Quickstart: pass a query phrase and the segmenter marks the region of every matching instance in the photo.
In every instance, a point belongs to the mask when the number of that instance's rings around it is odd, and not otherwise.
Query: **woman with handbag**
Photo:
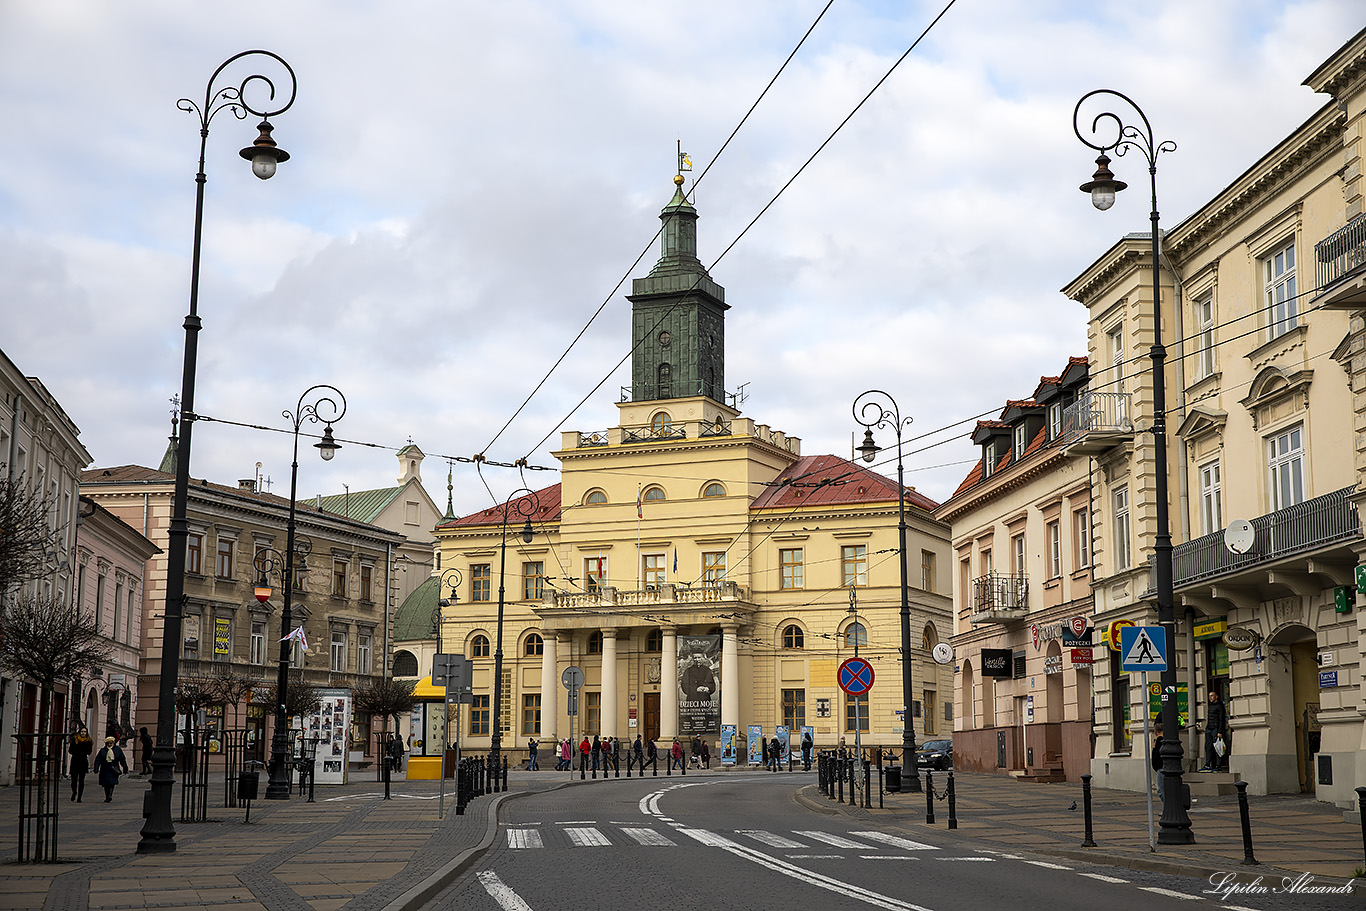
[[[127,774],[129,770],[123,751],[116,743],[114,737],[109,736],[105,738],[105,744],[96,757],[94,763],[94,770],[97,774],[100,785],[105,789],[106,797],[104,802],[112,802],[113,793],[121,774]]]

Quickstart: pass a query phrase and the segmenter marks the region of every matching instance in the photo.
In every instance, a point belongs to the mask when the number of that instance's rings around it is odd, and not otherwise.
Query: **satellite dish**
[[[1253,546],[1255,539],[1255,530],[1250,521],[1242,519],[1232,521],[1224,533],[1224,541],[1228,550],[1235,554],[1243,554],[1248,552]]]
[[[932,656],[935,661],[942,665],[946,665],[952,662],[954,655],[953,649],[949,644],[940,642],[932,650]]]

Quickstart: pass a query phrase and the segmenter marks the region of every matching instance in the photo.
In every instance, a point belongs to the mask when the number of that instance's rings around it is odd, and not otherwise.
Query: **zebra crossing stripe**
[[[939,850],[934,846],[918,842],[885,833],[872,831],[853,832],[849,834],[879,842],[905,850],[915,851],[920,850]]]
[[[794,834],[837,847],[849,849],[867,849],[868,845],[852,841],[833,834],[817,831],[794,831]]]
[[[621,831],[643,846],[677,846],[674,842],[661,833],[651,828],[621,827]]]
[[[514,891],[509,887],[492,871],[480,871],[476,876],[487,892],[498,904],[505,911],[532,911],[531,907]]]
[[[533,829],[507,829],[507,842],[508,848],[513,849],[542,848],[543,844],[541,833]]]
[[[563,830],[576,847],[610,846],[611,842],[598,829],[591,827],[568,827]]]
[[[761,830],[736,830],[737,834],[744,835],[769,846],[781,848],[806,848],[805,844],[776,834]]]
[[[737,843],[707,830],[687,828],[679,830],[704,845],[710,847],[739,848]]]

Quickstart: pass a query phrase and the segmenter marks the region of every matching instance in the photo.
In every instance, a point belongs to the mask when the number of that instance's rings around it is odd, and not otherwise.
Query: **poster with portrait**
[[[304,717],[300,734],[302,739],[296,746],[296,753],[308,742],[316,739],[315,765],[316,783],[320,785],[345,783],[347,779],[348,761],[348,732],[353,720],[353,698],[350,689],[324,688],[319,690],[321,705],[317,712]]]
[[[721,725],[721,739],[722,749],[721,762],[723,766],[735,765],[737,760],[737,725]]]
[[[721,637],[717,635],[686,636],[680,635],[678,639],[679,672],[678,676],[679,724],[680,736],[719,734],[720,722],[720,665]]]
[[[765,741],[761,725],[748,725],[748,762],[753,765],[763,765],[764,759]]]

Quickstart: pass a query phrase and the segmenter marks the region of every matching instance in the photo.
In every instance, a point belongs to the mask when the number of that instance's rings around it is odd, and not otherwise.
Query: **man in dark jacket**
[[[141,774],[149,776],[152,772],[152,766],[151,761],[154,748],[153,740],[148,731],[147,727],[140,728],[139,741],[141,756]]]
[[[1217,688],[1210,689],[1205,732],[1205,750],[1206,754],[1205,765],[1200,771],[1219,771],[1225,760],[1227,753],[1227,739],[1226,735],[1227,721],[1227,712]],[[1225,744],[1225,756],[1220,756],[1215,746],[1217,740],[1223,740]]]

